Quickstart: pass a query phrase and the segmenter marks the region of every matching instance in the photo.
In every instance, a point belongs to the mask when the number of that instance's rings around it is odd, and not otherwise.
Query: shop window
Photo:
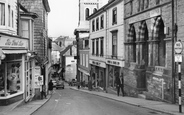
[[[85,48],[89,48],[89,40],[85,40]]]
[[[102,15],[100,19],[101,20],[100,23],[100,29],[103,29],[104,27],[104,15]]]
[[[96,39],[96,56],[100,55],[99,54],[99,39]]]
[[[86,16],[86,21],[89,16],[89,8],[86,8],[85,12]]]
[[[95,40],[93,38],[92,43],[92,55],[96,54],[95,53],[94,51],[95,45]]]
[[[0,25],[4,26],[5,24],[5,4],[4,3],[0,3]]]
[[[117,8],[114,8],[112,11],[112,25],[117,24]]]
[[[97,18],[96,21],[96,31],[100,30],[99,29],[99,18]]]
[[[95,20],[93,20],[92,23],[92,32],[96,31],[95,30]]]
[[[117,58],[117,31],[113,31],[112,34],[112,57],[115,58],[113,57]]]
[[[100,49],[101,53],[100,51],[100,56],[103,56],[104,55],[104,51],[102,50],[104,50],[103,46],[104,48],[104,43],[103,36],[100,40]]]

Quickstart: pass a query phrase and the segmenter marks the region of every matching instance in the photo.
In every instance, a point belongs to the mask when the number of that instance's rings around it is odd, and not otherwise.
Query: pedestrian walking
[[[117,79],[116,81],[117,85],[117,93],[118,97],[120,93],[120,88],[122,92],[122,96],[124,96],[124,82],[123,73],[121,73],[121,74]]]
[[[48,85],[50,87],[48,88],[49,92],[49,94],[52,94],[53,92],[53,83],[51,79]]]

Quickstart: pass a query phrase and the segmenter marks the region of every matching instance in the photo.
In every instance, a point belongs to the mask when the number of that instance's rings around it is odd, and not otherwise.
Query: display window
[[[116,89],[116,80],[119,76],[120,68],[115,66],[109,66],[108,80],[108,87],[115,89]]]
[[[22,91],[22,73],[21,75],[22,66],[21,59],[18,61],[13,61],[15,60],[9,61],[11,60],[7,61],[6,60],[1,63],[0,68],[0,97],[7,97],[11,95],[15,94]],[[8,58],[8,55],[7,56]]]

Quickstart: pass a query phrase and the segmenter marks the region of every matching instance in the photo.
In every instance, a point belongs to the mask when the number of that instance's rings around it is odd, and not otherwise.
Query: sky
[[[79,10],[78,3],[79,5],[79,0],[47,0],[49,1],[49,5],[51,10],[48,15],[48,36],[56,38],[60,36],[69,36],[74,38],[75,37],[73,33],[74,33],[75,28],[77,28],[79,19]],[[108,0],[103,0],[103,3],[106,4]]]

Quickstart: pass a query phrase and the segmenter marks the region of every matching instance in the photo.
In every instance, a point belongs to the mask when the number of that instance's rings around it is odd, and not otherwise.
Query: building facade
[[[38,14],[38,18],[35,20],[34,33],[34,51],[37,55],[34,57],[36,60],[36,66],[39,66],[41,70],[41,75],[43,75],[43,84],[46,85],[46,89],[48,89],[48,80],[51,70],[51,49],[52,43],[48,36],[48,13],[50,12],[50,8],[49,5],[48,0],[33,0],[35,1],[29,0],[19,0],[20,2],[28,11],[37,13]],[[37,88],[36,91],[37,96],[34,98],[39,98],[40,96],[40,90],[41,89]]]
[[[108,92],[115,92],[116,88],[116,78],[119,77],[123,69],[124,65],[124,20],[122,20],[124,17],[124,1],[122,0],[116,0],[114,1],[110,1],[104,6],[95,13],[93,14],[89,17],[90,23],[90,56],[91,72],[91,76],[95,78],[95,82],[96,81],[100,83],[96,83],[97,87],[101,87]]]
[[[172,55],[174,53],[172,50],[172,39],[176,40],[179,39],[183,40],[182,28],[183,22],[180,17],[183,16],[182,10],[183,10],[179,4],[183,4],[183,1],[175,1],[174,6],[174,14],[177,14],[173,17],[178,28],[175,29],[174,38],[172,38],[172,0],[141,0],[143,1],[137,0],[125,0],[125,49],[126,49],[125,56],[126,62],[124,70],[125,75],[124,79],[126,87],[126,91],[128,95],[137,96],[143,93],[149,100],[149,98],[157,100],[168,101],[172,102],[173,100],[177,100],[176,95],[178,95],[177,91],[177,79],[175,71],[173,76],[172,73],[172,69],[175,65],[172,64],[173,60]]]
[[[8,105],[15,102],[22,100],[28,101],[26,100],[28,100],[34,96],[34,82],[33,75],[34,73],[33,68],[34,64],[32,60],[29,60],[27,55],[29,50],[32,49],[33,45],[32,43],[34,32],[33,34],[34,19],[38,17],[37,14],[30,12],[27,11],[20,3],[15,0],[11,0],[11,1],[6,0],[0,2],[1,11],[0,12],[0,45],[0,58],[1,56],[0,63],[0,105]],[[29,66],[26,64],[30,64]],[[28,27],[29,24],[29,29]]]

